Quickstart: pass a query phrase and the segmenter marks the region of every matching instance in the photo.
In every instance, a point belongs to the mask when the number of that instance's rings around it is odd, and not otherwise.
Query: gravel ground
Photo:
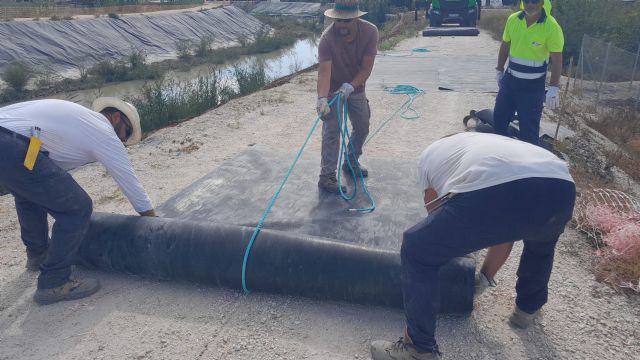
[[[78,275],[98,277],[104,289],[90,298],[40,307],[32,301],[36,274],[24,271],[25,258],[12,198],[4,195],[0,200],[0,359],[369,359],[369,341],[376,339],[396,340],[403,332],[404,318],[401,310],[254,293],[247,296],[232,290],[204,287],[196,284],[156,281],[128,275],[76,270]],[[537,325],[526,331],[513,330],[505,321],[513,307],[515,274],[521,246],[516,245],[513,254],[497,278],[500,286],[477,299],[475,311],[468,316],[441,316],[437,334],[445,359],[640,359],[640,298],[626,297],[595,281],[591,268],[593,254],[586,241],[574,230],[568,229],[560,240],[550,287],[550,298]],[[182,124],[157,131],[129,150],[133,165],[155,204],[160,204],[253,143],[293,152],[299,147],[314,117],[316,73],[305,73],[293,79],[290,83],[236,100]],[[424,116],[414,121],[395,119],[365,148],[366,157],[414,159],[433,140],[462,128],[461,120],[470,110],[492,107],[496,95],[464,87],[455,92],[437,92],[439,76],[448,71],[467,71],[470,78],[485,82],[493,81],[493,66],[483,69],[455,65],[457,60],[489,65],[495,58],[499,44],[484,34],[476,38],[412,38],[401,43],[396,52],[424,46],[433,52],[409,56],[379,56],[368,89],[373,115],[373,130],[403,102],[403,97],[382,92],[383,85],[412,84],[425,88],[426,94],[416,100],[415,107]],[[102,166],[93,164],[75,170],[72,175],[90,193],[97,211],[135,214]],[[320,132],[314,135],[306,151],[319,152]]]

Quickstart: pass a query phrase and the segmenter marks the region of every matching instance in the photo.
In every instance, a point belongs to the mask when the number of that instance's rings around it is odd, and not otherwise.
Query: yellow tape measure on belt
[[[43,142],[39,139],[41,129],[38,127],[34,127],[31,131],[32,133],[24,162],[24,166],[29,170],[33,170],[38,155]]]

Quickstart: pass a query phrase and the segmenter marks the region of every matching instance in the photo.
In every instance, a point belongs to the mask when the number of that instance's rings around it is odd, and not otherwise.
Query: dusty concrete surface
[[[11,196],[0,197],[0,359],[369,359],[369,341],[376,339],[394,340],[402,334],[404,321],[402,310],[380,308],[255,293],[246,296],[231,290],[204,287],[196,284],[155,281],[134,276],[77,270],[76,275],[98,277],[104,286],[98,294],[83,300],[38,307],[32,300],[36,274],[24,271],[25,255]],[[515,248],[510,260],[497,278],[499,286],[476,300],[476,308],[470,316],[441,316],[437,336],[446,359],[639,359],[640,350],[640,300],[618,294],[593,279],[591,250],[579,234],[568,228],[559,243],[549,298],[542,319],[528,331],[512,330],[505,321],[513,307],[515,275],[521,245]],[[315,95],[315,72],[296,77],[291,83],[234,101],[183,124],[160,130],[129,150],[135,168],[155,204],[159,204],[253,143],[295,153],[314,119]],[[398,50],[427,47],[433,52],[406,57],[380,56],[368,88],[373,115],[372,130],[404,101],[403,96],[386,94],[382,85],[410,84],[422,87],[428,92],[414,103],[423,116],[415,121],[395,119],[365,148],[366,157],[416,159],[423,148],[441,136],[461,129],[461,119],[471,109],[492,107],[495,94],[475,92],[437,92],[437,74],[462,57],[472,56],[480,64],[492,64],[499,45],[484,34],[477,38],[414,38],[401,43]],[[93,164],[76,170],[72,174],[94,199],[95,210],[131,214],[133,210],[102,166]],[[493,82],[493,66],[471,69],[476,79]],[[319,152],[319,133],[316,133],[306,151]],[[310,187],[310,195],[318,190]]]

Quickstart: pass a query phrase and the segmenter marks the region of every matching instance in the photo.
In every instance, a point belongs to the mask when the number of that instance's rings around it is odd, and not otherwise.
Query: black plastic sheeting
[[[282,2],[260,1],[231,1],[232,5],[236,6],[243,9],[253,15],[268,16],[286,16],[309,17],[316,17],[322,15],[323,10],[328,6],[323,6],[319,3],[301,2]]]
[[[371,174],[367,184],[377,203],[374,213],[359,213],[347,210],[352,207],[368,205],[363,195],[348,203],[335,195],[319,191],[316,184],[319,167],[319,157],[305,154],[299,162],[268,217],[250,253],[247,271],[247,284],[251,290],[387,306],[401,306],[400,258],[399,252],[403,231],[425,216],[420,189],[415,180],[415,162],[384,159],[371,159],[366,162]],[[271,197],[279,186],[294,156],[255,146],[231,159],[160,206],[157,211],[163,218],[147,218],[100,214],[94,214],[89,232],[80,252],[80,263],[87,266],[166,279],[178,279],[240,289],[242,264],[245,249]],[[475,259],[470,256],[455,259],[441,270],[441,311],[460,313],[472,311]]]
[[[78,263],[87,267],[167,279],[184,280],[241,290],[241,274],[243,255],[254,229],[246,227],[160,218],[150,218],[94,213],[88,234],[80,250]],[[400,260],[397,252],[370,248],[330,239],[274,230],[262,230],[252,249],[247,272],[247,283],[250,290],[352,302],[389,306],[401,306]],[[474,259],[468,258],[457,258],[441,269],[441,312],[462,313],[472,311]]]
[[[447,36],[479,36],[479,30],[474,27],[428,27],[423,30],[422,34],[424,37]]]
[[[164,15],[124,15],[117,19],[105,17],[84,20],[7,22],[0,22],[0,69],[12,62],[20,61],[34,68],[56,71],[76,69],[80,66],[88,67],[102,60],[121,60],[134,51],[144,51],[151,59],[176,57],[176,43],[185,41],[198,42],[205,36],[212,38],[212,48],[227,46],[241,37],[251,37],[265,25],[242,10],[232,6],[198,12],[186,12]]]

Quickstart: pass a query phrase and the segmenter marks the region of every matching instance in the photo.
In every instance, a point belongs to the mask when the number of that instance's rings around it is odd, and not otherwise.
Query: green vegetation
[[[116,13],[108,13],[108,15],[107,16],[112,19],[120,19],[120,16]]]
[[[604,41],[611,42],[616,46],[635,53],[640,45],[640,2],[625,2],[618,0],[564,0],[554,2],[553,14],[562,27],[565,37],[565,47],[564,54],[566,59],[573,55],[576,60],[579,54],[583,33]]]
[[[4,72],[0,76],[4,82],[6,82],[10,87],[13,90],[19,94],[23,93],[25,87],[28,81],[32,78],[34,74],[32,69],[28,66],[20,62],[16,62],[9,65],[5,68]]]
[[[268,77],[267,77],[264,64],[257,61],[248,66],[234,65],[234,72],[239,88],[239,94],[242,96],[252,93],[259,90],[266,85],[269,81]]]
[[[238,96],[242,96],[259,90],[265,86],[269,80],[266,75],[264,64],[259,62],[255,62],[245,66],[237,65],[233,67],[238,87],[238,91],[231,87],[227,81],[221,81],[219,70],[211,69],[208,75],[202,76],[195,80],[178,83],[171,80],[167,81],[161,80],[143,86],[140,97],[128,99],[137,109],[141,118],[141,126],[144,133],[156,129],[197,116],[213,108],[217,107]]]
[[[414,12],[399,13],[399,19],[397,20],[387,22],[380,30],[379,37],[379,42],[378,49],[381,51],[385,51],[390,50],[395,47],[398,43],[404,39],[415,36],[423,29],[427,26],[427,22],[424,16],[419,17],[418,21],[415,21]]]
[[[367,12],[367,14],[363,16],[364,19],[373,23],[380,27],[383,26],[386,20],[386,14],[390,12],[389,0],[363,0],[359,2],[359,6],[361,10]]]
[[[586,34],[604,41],[610,42],[619,47],[635,53],[640,45],[640,2],[625,2],[618,0],[565,0],[554,2],[552,13],[562,27],[565,38],[564,58],[567,63],[571,56],[578,59],[583,35]],[[482,17],[479,23],[480,27],[490,32],[495,39],[501,39],[503,29],[507,18],[513,11],[482,11]]]
[[[134,51],[128,55],[126,61],[115,61],[105,60],[98,63],[88,70],[88,74],[96,76],[103,82],[107,82],[126,81],[142,79],[158,79],[162,74],[158,66],[146,64],[146,54],[141,51]],[[81,79],[82,77],[82,68],[81,70]]]

